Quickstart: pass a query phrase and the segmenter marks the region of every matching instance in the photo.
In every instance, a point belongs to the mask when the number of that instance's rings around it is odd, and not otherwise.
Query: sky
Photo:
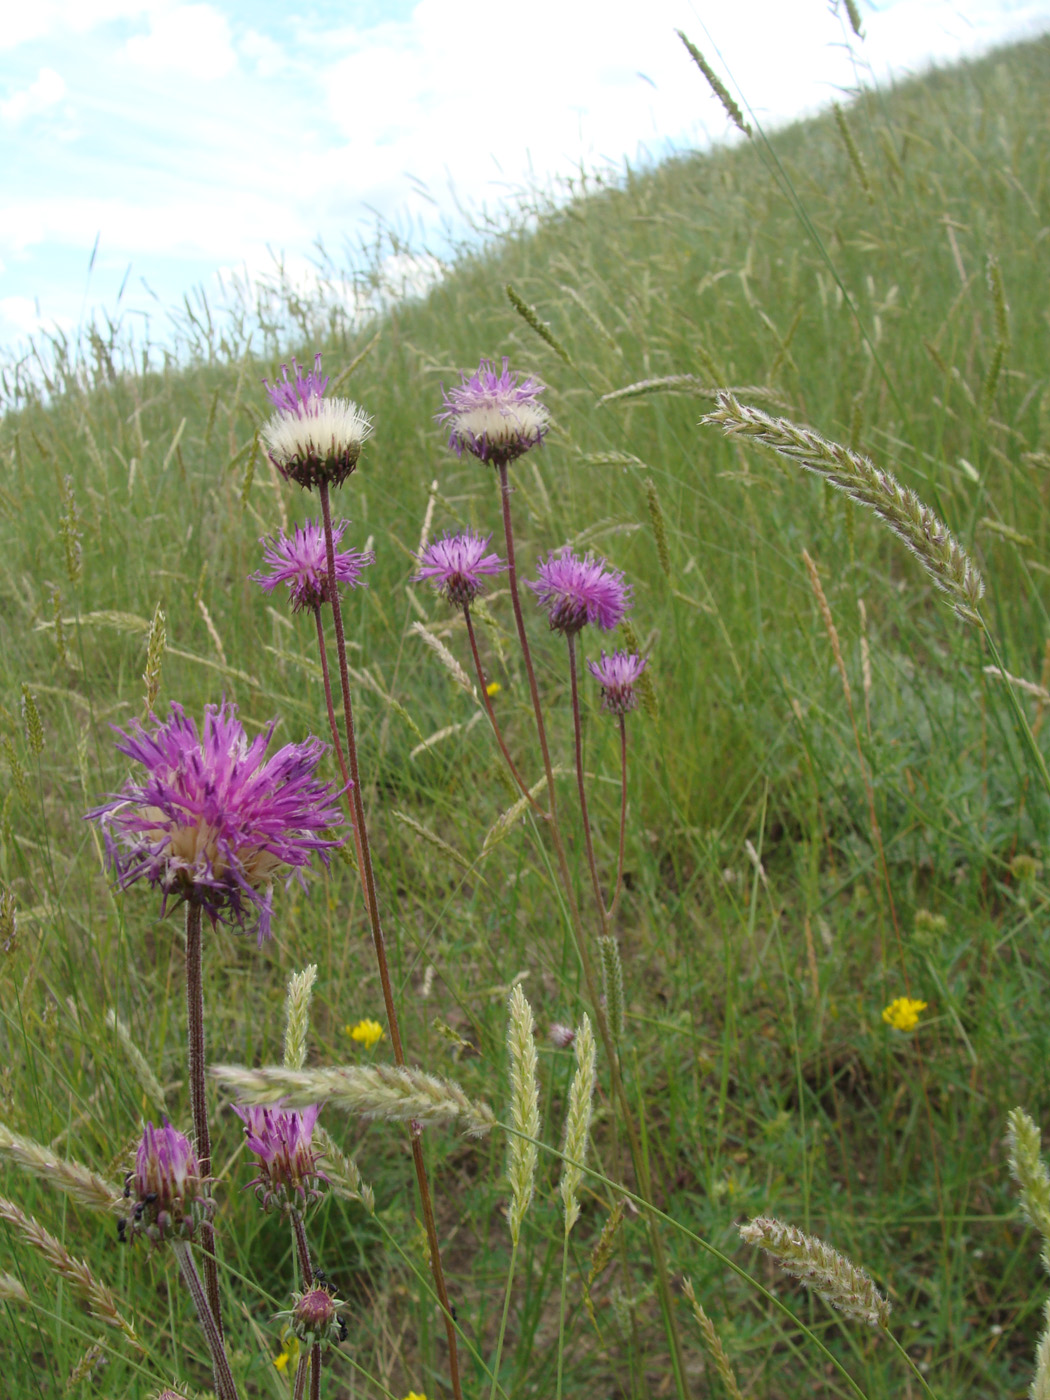
[[[529,184],[548,188],[583,168],[622,168],[733,137],[733,129],[673,31],[683,29],[758,120],[771,126],[840,99],[859,83],[881,82],[1050,29],[1050,0],[858,0],[865,38],[854,37],[840,0],[530,0],[527,6],[460,0],[254,0],[251,5],[224,0],[36,0],[7,10],[0,37],[0,357],[13,353],[41,326],[73,334],[98,312],[157,321],[193,287],[214,296],[219,276],[265,274],[280,255],[293,276],[308,277],[318,239],[336,259],[381,221],[442,253],[446,233],[467,230],[465,210],[496,209]]]

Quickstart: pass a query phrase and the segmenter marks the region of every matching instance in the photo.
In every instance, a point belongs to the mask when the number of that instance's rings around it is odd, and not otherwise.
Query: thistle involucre
[[[118,750],[142,765],[146,771],[141,781],[129,780],[122,791],[86,815],[102,824],[109,859],[121,889],[144,877],[161,889],[164,897],[198,903],[211,920],[258,932],[260,943],[269,933],[273,882],[287,869],[286,882],[301,875],[316,851],[324,858],[340,842],[322,834],[343,821],[331,789],[314,777],[325,747],[316,737],[286,745],[267,758],[265,754],[277,721],[249,741],[232,704],[207,706],[202,734],[178,704],[172,703],[169,719],[150,730],[136,721],[129,732],[119,730]]]
[[[500,373],[492,361],[482,360],[477,371],[468,376],[464,371],[461,384],[444,392],[442,409],[436,420],[449,428],[449,447],[461,456],[467,450],[484,462],[498,467],[505,466],[541,442],[549,426],[549,413],[538,397],[545,387],[539,380],[509,371],[509,360],[504,356]]]
[[[319,353],[315,359],[315,369],[308,373],[293,359],[294,379],[289,378],[287,366],[282,366],[282,379],[273,385],[263,381],[276,411],[260,432],[271,461],[285,477],[308,489],[323,483],[339,485],[354,471],[363,444],[372,431],[370,418],[349,399],[323,397],[329,380],[321,375],[321,357]]]

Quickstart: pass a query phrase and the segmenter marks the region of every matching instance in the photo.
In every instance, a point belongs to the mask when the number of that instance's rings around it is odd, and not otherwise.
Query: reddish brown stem
[[[211,1153],[210,1132],[207,1113],[202,954],[202,910],[199,903],[189,899],[186,903],[186,971],[187,1027],[190,1091],[196,1151],[202,1177],[211,1176]],[[220,1342],[224,1339],[216,1263],[214,1230],[210,1221],[204,1219],[200,1226],[205,1291]]]
[[[627,809],[627,736],[625,715],[621,714],[619,718],[621,761],[621,801],[619,833],[617,875],[613,898],[608,910],[608,919],[611,924],[617,910],[623,886],[625,855],[625,836]]]
[[[344,786],[348,787],[350,780],[334,710],[330,677],[321,611],[319,606],[314,609],[319,656],[322,674],[327,713],[335,751]]]
[[[487,687],[468,604],[463,604],[463,611],[473,659],[480,689],[493,732],[502,755],[514,780],[522,794],[526,797],[539,816],[546,820],[550,816],[534,798],[511,757],[499,726]]]
[[[394,1058],[397,1065],[405,1065],[405,1059],[387,959],[361,789],[344,632],[338,589],[332,586],[330,597],[336,643],[338,672],[343,701],[346,748],[351,784],[350,794],[358,864],[380,977]],[[449,1350],[450,1377],[454,1400],[462,1400],[456,1332],[442,1267],[435,1219],[424,1158],[417,1133],[410,1129],[413,1161],[430,1252],[432,1273],[438,1298],[443,1311]],[[318,488],[325,536],[328,579],[336,579],[335,554],[328,484],[323,481]]]
[[[574,634],[566,633],[569,659],[572,709],[574,729],[575,759],[578,792],[585,842],[585,848],[595,901],[603,935],[608,933],[608,915],[604,902],[590,828],[582,750],[582,725],[578,689],[575,638]]]

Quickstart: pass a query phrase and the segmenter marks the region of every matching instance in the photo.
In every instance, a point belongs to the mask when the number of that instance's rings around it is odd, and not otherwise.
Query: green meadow
[[[277,716],[279,743],[327,732],[312,623],[254,585],[262,537],[317,513],[316,501],[279,477],[257,445],[270,406],[260,383],[288,359],[313,357],[376,421],[356,472],[332,498],[350,546],[375,548],[375,565],[344,601],[366,807],[407,1057],[508,1118],[507,995],[518,982],[536,1015],[543,1152],[519,1247],[496,1389],[491,1377],[510,1257],[506,1131],[473,1140],[440,1126],[422,1135],[468,1396],[526,1397],[571,1396],[729,1396],[682,1288],[689,1278],[747,1397],[976,1397],[1026,1393],[1050,1285],[1006,1162],[1006,1113],[1019,1104],[1045,1125],[1050,1104],[1050,799],[1037,771],[1050,705],[1050,45],[1043,39],[857,98],[835,113],[607,181],[583,177],[568,198],[526,194],[424,294],[355,318],[325,290],[306,300],[272,285],[239,321],[187,304],[180,355],[125,343],[112,326],[4,370],[0,454],[0,1122],[121,1182],[147,1117],[187,1127],[183,924],[145,884],[114,892],[88,811],[129,776],[110,729],[144,716],[147,635],[159,605],[167,633],[155,713],[232,699],[251,734]],[[557,1180],[573,1054],[547,1037],[587,1008],[579,962],[545,834],[527,814],[485,845],[515,796],[481,706],[420,637],[422,627],[470,669],[463,619],[413,577],[421,539],[469,524],[501,544],[498,482],[490,467],[451,453],[433,415],[462,370],[501,356],[545,381],[553,425],[545,443],[511,468],[520,570],[564,543],[603,555],[634,584],[633,636],[650,658],[644,706],[630,716],[625,891],[615,920],[625,980],[624,1084],[642,1126],[685,1368],[676,1379],[648,1236],[625,1152],[600,1048],[589,1167],[564,1275]],[[144,1350],[96,1317],[18,1229],[0,1223],[3,1395],[148,1397],[176,1377],[190,1396],[208,1393],[207,1355],[166,1250],[118,1245],[115,1227],[0,1158],[0,1192],[37,1218],[112,1291]],[[445,1332],[433,1298],[405,1128],[325,1108],[320,1120],[374,1192],[374,1208],[333,1191],[311,1216],[312,1243],[345,1309],[348,1336],[321,1375],[327,1397],[448,1395]],[[349,858],[276,895],[272,941],[204,928],[208,1058],[252,1066],[280,1062],[287,977],[316,963],[309,1064],[388,1063],[388,1039],[368,1049],[349,1030],[384,1013],[359,881]],[[986,632],[962,620],[881,521],[794,464],[700,422],[725,385],[742,401],[868,454],[932,506],[984,574]],[[240,1121],[213,1087],[212,1116],[227,1326],[242,1396],[288,1397],[294,1371],[275,1311],[288,1306],[294,1259],[288,1227],[256,1206]],[[840,1316],[739,1238],[738,1224],[771,1214],[827,1241],[869,1272],[892,1306],[889,1338]],[[497,580],[476,622],[507,742],[530,782],[542,773],[506,586]],[[575,793],[566,649],[526,602],[580,903],[590,895]],[[619,730],[585,677],[584,760],[599,869],[614,875],[620,798]],[[904,995],[926,1003],[911,1031],[886,1023],[882,1009]],[[364,293],[380,274],[364,254],[355,274]],[[588,629],[579,641],[588,658],[611,642]]]

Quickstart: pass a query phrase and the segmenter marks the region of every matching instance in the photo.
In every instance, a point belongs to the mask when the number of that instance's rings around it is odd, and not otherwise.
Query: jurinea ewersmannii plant
[[[282,585],[286,586],[292,612],[318,608],[330,600],[331,585],[329,578],[325,535],[322,523],[310,519],[301,526],[295,525],[290,536],[281,532],[261,540],[267,572],[260,571],[250,576],[251,580],[270,593]],[[350,522],[344,520],[333,524],[333,539],[335,546],[335,579],[337,585],[348,587],[367,586],[362,576],[363,570],[375,561],[374,551],[339,550],[338,546]]]
[[[273,882],[301,878],[316,853],[323,857],[341,842],[326,833],[343,822],[330,787],[315,776],[326,746],[314,738],[286,745],[266,757],[277,721],[249,740],[232,704],[207,706],[202,728],[174,701],[168,719],[147,728],[136,720],[128,731],[118,730],[117,750],[142,766],[142,776],[129,778],[123,789],[86,815],[102,827],[110,865],[122,890],[144,878],[162,893],[162,911],[172,899],[198,906],[212,920],[257,933],[260,944],[270,933]]]
[[[263,381],[275,410],[259,434],[270,458],[281,474],[307,490],[322,485],[340,486],[355,469],[363,444],[372,432],[371,419],[350,399],[324,397],[330,378],[322,375],[321,354],[316,354],[314,370],[306,372],[296,360],[291,361],[295,378],[290,377],[286,366],[282,366],[282,378],[273,384]]]
[[[413,581],[428,581],[453,606],[468,607],[485,591],[485,579],[498,576],[507,567],[496,552],[486,553],[491,536],[482,536],[468,529],[455,534],[447,534],[427,546],[419,556],[419,570]]]
[[[469,451],[484,463],[504,467],[541,443],[550,426],[550,415],[540,396],[546,385],[532,376],[523,377],[510,370],[508,357],[503,357],[501,370],[497,371],[495,362],[483,359],[475,372],[461,374],[461,384],[443,391],[443,406],[436,419],[449,430],[449,447],[459,455]]]
[[[608,655],[603,650],[599,662],[587,661],[588,668],[602,688],[602,709],[616,715],[624,715],[634,710],[638,703],[635,687],[647,665],[647,660],[636,653],[621,650]]]
[[[537,579],[526,584],[536,594],[539,605],[546,610],[550,628],[567,636],[575,635],[587,624],[596,625],[600,630],[611,631],[618,626],[632,605],[632,590],[621,572],[610,567],[606,560],[589,554],[579,557],[569,547],[553,552],[537,565]]]

